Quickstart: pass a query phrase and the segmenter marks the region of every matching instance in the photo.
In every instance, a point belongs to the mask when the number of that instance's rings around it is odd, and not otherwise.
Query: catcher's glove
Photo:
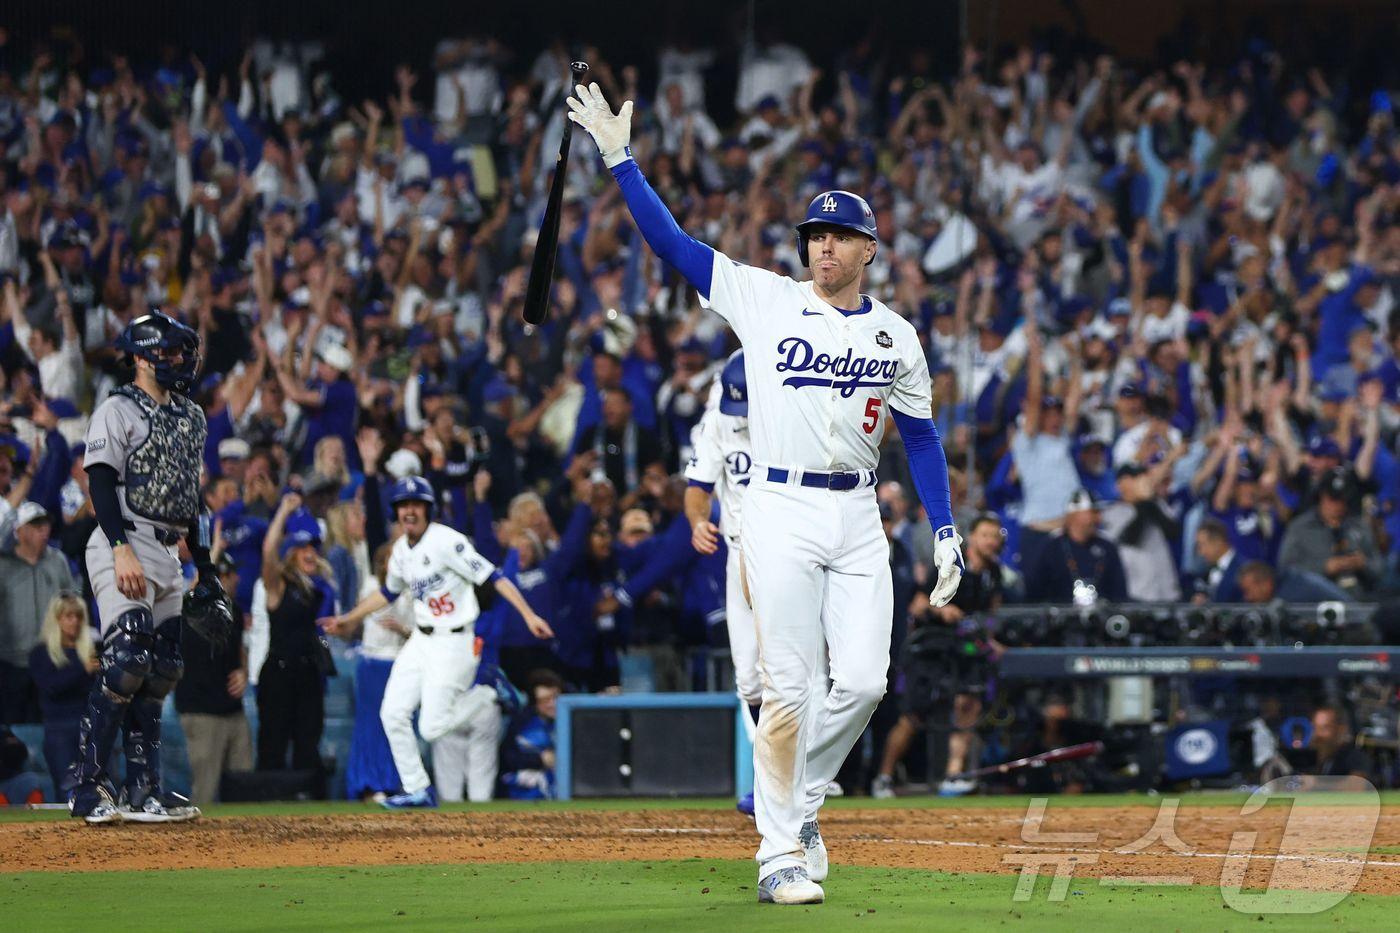
[[[201,572],[195,586],[184,595],[182,610],[183,618],[193,631],[220,650],[228,644],[235,625],[232,609],[227,595],[218,577],[212,572]]]

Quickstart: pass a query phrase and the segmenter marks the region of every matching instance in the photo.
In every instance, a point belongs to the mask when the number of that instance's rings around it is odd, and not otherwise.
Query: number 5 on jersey
[[[879,422],[880,416],[880,408],[882,404],[882,399],[875,397],[871,397],[868,401],[865,410],[865,416],[866,420],[862,423],[862,428],[866,434],[872,434]]]

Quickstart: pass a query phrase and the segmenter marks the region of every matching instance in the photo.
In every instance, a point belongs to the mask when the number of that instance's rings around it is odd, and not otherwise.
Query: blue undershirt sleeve
[[[946,456],[937,430],[931,417],[917,418],[892,408],[891,412],[906,448],[914,485],[919,498],[935,531],[944,526],[951,526],[953,522]]]
[[[672,215],[646,180],[635,160],[628,159],[611,169],[632,215],[646,242],[659,257],[678,270],[705,299],[709,298],[713,269],[714,249],[683,232]]]

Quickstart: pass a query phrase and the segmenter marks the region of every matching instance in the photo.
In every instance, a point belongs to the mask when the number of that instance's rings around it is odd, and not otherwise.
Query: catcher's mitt
[[[220,650],[227,645],[234,629],[235,623],[229,599],[218,577],[212,573],[201,573],[195,586],[184,595],[182,610],[183,618],[193,631]]]

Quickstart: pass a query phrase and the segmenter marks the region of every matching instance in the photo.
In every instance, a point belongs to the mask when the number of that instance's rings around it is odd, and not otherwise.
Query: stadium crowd
[[[882,242],[865,282],[924,335],[970,573],[955,604],[931,613],[925,599],[934,540],[909,484],[897,433],[888,437],[878,492],[896,566],[896,635],[1012,601],[1366,599],[1396,588],[1400,553],[1400,318],[1392,320],[1400,262],[1400,151],[1391,96],[1251,42],[1229,61],[1134,64],[1025,46],[941,63],[924,50],[890,57],[869,37],[824,68],[784,41],[766,39],[743,52],[735,100],[716,101],[706,82],[715,52],[670,44],[652,61],[620,65],[556,39],[542,49],[508,48],[488,37],[442,40],[430,61],[400,66],[380,99],[349,102],[306,50],[261,40],[225,72],[189,57],[82,59],[75,44],[0,40],[0,532],[0,721],[76,717],[92,648],[70,622],[80,604],[50,600],[83,590],[82,548],[95,523],[83,468],[84,415],[126,377],[111,341],[125,323],[156,305],[200,330],[206,361],[196,396],[210,420],[204,492],[247,636],[247,650],[194,662],[176,701],[190,731],[229,767],[285,767],[285,750],[320,739],[317,702],[268,737],[267,725],[323,684],[319,638],[285,649],[262,607],[265,559],[289,580],[317,574],[343,607],[378,587],[391,526],[384,484],[421,473],[434,484],[438,519],[470,534],[481,553],[506,568],[558,637],[540,645],[508,606],[487,609],[501,668],[547,708],[559,690],[617,690],[624,657],[645,666],[658,689],[691,689],[690,649],[723,645],[723,560],[694,554],[681,502],[691,433],[734,338],[644,246],[601,162],[578,152],[570,164],[550,321],[533,329],[519,315],[562,122],[567,61],[581,51],[610,101],[636,100],[632,149],[683,228],[736,259],[800,277],[791,224],[815,193],[835,187],[862,193],[874,208]],[[359,638],[361,703],[371,702],[412,622],[401,606],[367,622]],[[549,762],[516,739],[548,730],[527,709],[507,737],[504,770],[536,789]],[[258,743],[237,722],[247,684],[278,683],[276,706],[263,690]],[[303,568],[264,546],[273,526],[321,556]],[[275,666],[305,666],[305,678],[268,677]]]

